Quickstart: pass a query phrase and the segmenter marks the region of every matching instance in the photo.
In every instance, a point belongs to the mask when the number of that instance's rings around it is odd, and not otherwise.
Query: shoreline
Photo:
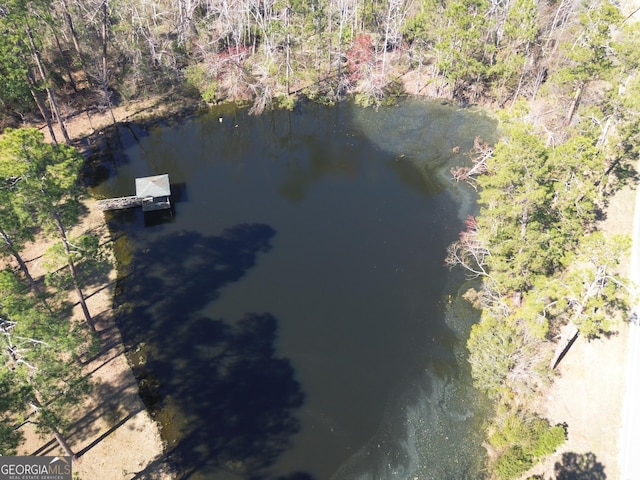
[[[615,478],[617,472],[618,434],[621,420],[615,416],[621,410],[622,394],[618,395],[624,384],[617,375],[611,374],[620,363],[620,352],[626,353],[625,343],[627,324],[622,324],[620,334],[611,339],[593,342],[579,341],[559,367],[559,373],[542,402],[540,413],[546,414],[552,423],[567,422],[570,426],[569,439],[561,449],[527,474],[538,474],[553,475],[555,462],[560,461],[564,453],[594,454],[598,463],[605,469],[608,477]],[[161,439],[159,424],[152,418],[142,403],[138,391],[138,382],[124,353],[124,348],[113,315],[113,284],[101,291],[109,293],[110,307],[104,324],[99,323],[99,330],[115,328],[113,340],[125,364],[118,367],[123,373],[132,375],[135,398],[142,404],[141,410],[113,429],[98,433],[98,442],[76,463],[80,478],[103,479],[119,478],[135,471],[123,469],[106,474],[106,470],[95,469],[92,464],[98,465],[103,469],[114,459],[120,461],[125,451],[138,450],[139,443],[128,443],[126,438],[119,439],[124,450],[109,451],[107,444],[111,437],[126,436],[120,427],[126,424],[134,427],[131,436],[141,428],[153,428]],[[146,101],[120,106],[113,110],[119,124],[130,122],[159,122],[172,117],[171,106],[162,105],[163,97],[157,97]],[[94,134],[99,134],[113,126],[109,114],[105,113],[103,117],[104,123],[99,126],[96,114],[92,116],[92,124],[69,128],[72,138],[86,140]],[[146,467],[139,464],[135,468],[161,467],[165,455],[161,444],[155,446],[155,453],[147,454]],[[411,96],[425,97],[424,93],[415,93],[421,83],[420,79],[413,79],[414,85],[406,87]],[[602,421],[594,422],[592,413],[594,409],[612,411],[613,415],[600,415]],[[84,114],[79,114],[68,124],[75,124]],[[103,225],[107,225],[104,216],[99,212]],[[107,231],[107,241],[113,240]],[[594,364],[600,368],[596,372],[593,368]],[[570,422],[566,415],[572,415]]]
[[[138,383],[128,363],[121,337],[113,316],[113,298],[117,271],[110,254],[110,268],[98,284],[86,290],[87,303],[94,319],[100,341],[100,350],[94,357],[85,360],[83,369],[94,381],[94,389],[83,404],[77,406],[74,412],[72,425],[66,439],[79,458],[73,462],[73,471],[79,480],[111,480],[117,478],[129,478],[142,474],[152,474],[160,480],[168,480],[172,478],[160,461],[164,454],[164,446],[161,438],[159,426],[150,416],[138,394]],[[52,436],[40,436],[29,422],[20,427],[25,437],[17,453],[21,455],[65,455]],[[95,208],[95,200],[91,198],[83,201],[88,212],[72,230],[72,235],[77,235],[90,231],[99,235],[102,244],[112,242],[103,214]],[[39,238],[27,245],[23,251],[34,277],[39,278],[45,273],[42,254],[54,240]],[[83,318],[81,310],[74,300],[73,317],[79,320]]]
[[[113,251],[108,251],[109,270],[97,284],[85,290],[88,305],[98,331],[100,350],[95,356],[83,361],[83,369],[95,384],[86,401],[74,411],[72,425],[65,438],[78,457],[73,463],[74,478],[81,480],[111,480],[119,478],[152,478],[160,480],[171,480],[175,477],[165,459],[165,443],[162,437],[160,424],[151,416],[140,395],[139,382],[132,369],[115,317],[114,305],[118,268]],[[131,122],[151,123],[167,120],[195,109],[195,103],[174,100],[163,102],[171,94],[134,102],[114,108],[114,114],[119,126]],[[82,112],[67,121],[67,128],[74,144],[80,151],[89,167],[91,155],[100,154],[100,143],[113,125],[109,112],[89,115]],[[101,244],[112,245],[114,241],[104,214],[95,207],[96,198],[91,195],[82,201],[86,211],[78,223],[69,233],[74,236],[89,232],[99,235]],[[52,436],[40,436],[31,423],[27,422],[19,428],[25,436],[17,455],[65,455]],[[34,277],[39,280],[46,272],[43,256],[45,251],[56,240],[38,236],[34,241],[27,244],[22,253]],[[82,321],[83,315],[75,297],[71,296],[74,318]],[[46,128],[41,128],[47,141],[51,141]]]

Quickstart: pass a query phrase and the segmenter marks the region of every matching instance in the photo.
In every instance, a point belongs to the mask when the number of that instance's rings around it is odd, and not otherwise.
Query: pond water
[[[443,268],[446,246],[455,239],[474,203],[468,187],[451,183],[449,169],[467,160],[452,150],[469,151],[476,135],[492,139],[496,123],[479,112],[409,98],[392,107],[365,110],[346,102],[332,107],[311,105],[254,116],[226,106],[173,126],[121,129],[122,155],[101,167],[109,171],[97,192],[108,196],[133,195],[135,177],[168,173],[172,184],[174,207],[172,215],[129,210],[107,215],[114,233],[126,233],[118,252],[128,265],[121,287],[118,322],[141,379],[141,391],[158,412],[171,459],[183,478],[312,480],[480,478],[482,409],[464,360],[464,341],[475,315],[457,299],[462,275]]]

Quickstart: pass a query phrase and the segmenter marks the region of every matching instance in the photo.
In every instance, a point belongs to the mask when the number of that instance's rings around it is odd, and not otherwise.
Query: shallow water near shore
[[[121,130],[124,155],[104,164],[107,179],[95,189],[105,196],[132,195],[135,177],[168,173],[172,183],[174,211],[150,215],[132,209],[108,216],[113,233],[125,233],[132,255],[121,284],[119,326],[141,380],[141,391],[161,422],[169,456],[183,478],[244,479],[480,479],[482,410],[464,362],[464,341],[474,314],[457,299],[461,276],[443,268],[446,246],[456,238],[474,198],[464,185],[452,185],[448,169],[467,160],[452,150],[469,151],[476,135],[491,140],[496,124],[482,113],[410,98],[392,107],[365,110],[346,102],[332,107],[304,105],[291,112],[277,111],[255,117],[227,106],[186,121],[179,126]]]

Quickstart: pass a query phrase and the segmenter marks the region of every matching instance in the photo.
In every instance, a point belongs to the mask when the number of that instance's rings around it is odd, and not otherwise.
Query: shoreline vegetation
[[[623,273],[629,239],[599,229],[613,195],[635,180],[640,132],[638,29],[630,5],[618,6],[606,0],[543,2],[524,0],[504,3],[480,0],[366,2],[362,0],[237,2],[234,8],[226,2],[100,2],[89,12],[72,3],[41,1],[24,3],[11,2],[0,10],[0,66],[7,84],[0,94],[2,127],[42,123],[52,150],[46,150],[37,134],[22,129],[6,130],[0,164],[3,181],[0,223],[4,240],[2,253],[14,267],[23,248],[43,243],[40,218],[47,218],[60,241],[53,273],[67,268],[70,276],[44,284],[37,271],[42,255],[27,255],[25,267],[8,269],[2,297],[23,299],[0,304],[3,325],[33,327],[33,315],[62,314],[78,300],[96,298],[73,270],[99,255],[94,243],[77,245],[65,231],[89,219],[78,202],[81,159],[60,141],[100,156],[106,131],[125,127],[131,122],[162,120],[211,104],[235,100],[257,114],[272,107],[293,108],[300,99],[332,103],[350,96],[364,106],[378,106],[401,94],[421,95],[466,105],[479,104],[499,112],[501,139],[493,146],[478,140],[462,165],[452,170],[452,181],[465,182],[479,193],[479,216],[468,218],[458,241],[450,247],[447,263],[482,281],[481,286],[467,291],[465,298],[483,312],[480,322],[473,328],[467,345],[475,385],[492,399],[496,409],[487,426],[488,478],[523,478],[531,468],[554,455],[574,432],[545,408],[545,396],[553,391],[555,371],[550,363],[560,332],[567,325],[578,327],[580,341],[597,343],[623,330],[631,292]],[[5,409],[5,425],[40,416],[39,428],[54,436],[64,451],[85,450],[73,430],[79,419],[47,406],[42,397],[50,391],[52,404],[75,405],[69,389],[60,387],[72,377],[78,386],[91,369],[86,365],[40,379],[37,374],[56,362],[68,365],[88,355],[98,334],[98,358],[121,352],[117,335],[105,344],[101,333],[115,329],[108,319],[90,315],[91,304],[63,326],[79,336],[67,352],[40,348],[52,340],[34,336],[26,351],[10,343],[2,379],[12,402]],[[534,474],[545,480],[597,462],[583,456],[594,452],[564,452],[576,454]],[[54,180],[43,203],[27,200],[37,186],[29,183],[33,158]],[[83,473],[86,458],[121,432],[112,418],[105,432],[88,423],[87,430],[98,434],[78,462]],[[107,477],[85,472],[89,479],[127,477],[162,463],[156,433],[148,458],[132,470]],[[117,463],[131,440],[127,440],[99,459]],[[16,446],[13,429],[2,433],[3,455]],[[98,366],[93,393],[83,396],[88,405],[102,396]],[[122,387],[131,388],[127,362],[116,368]],[[110,279],[94,285],[107,296]],[[74,182],[64,182],[66,169],[72,169]],[[139,429],[157,428],[147,417]],[[55,209],[44,208],[53,197]],[[53,451],[46,446],[30,453]],[[98,417],[110,416],[108,407]]]

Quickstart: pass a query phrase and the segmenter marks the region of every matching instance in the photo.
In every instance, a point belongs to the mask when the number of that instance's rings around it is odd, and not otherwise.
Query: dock
[[[169,198],[171,194],[168,174],[147,177],[135,178],[136,195],[112,198],[100,200],[96,201],[96,207],[100,210],[104,211],[126,209],[141,206],[144,212],[171,208],[171,204]]]
[[[104,211],[124,209],[136,207],[141,206],[143,200],[136,196],[127,196],[125,197],[111,198],[107,199],[99,200],[95,203],[98,209]]]

